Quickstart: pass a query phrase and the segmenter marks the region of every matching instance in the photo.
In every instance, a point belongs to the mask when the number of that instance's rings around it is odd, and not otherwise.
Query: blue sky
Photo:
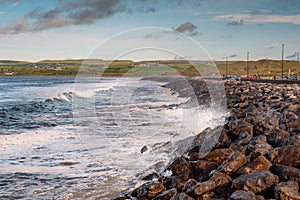
[[[186,53],[184,56],[191,59],[197,59],[195,52],[200,50],[189,44],[187,40],[199,43],[210,59],[223,60],[227,57],[232,60],[246,60],[246,52],[250,52],[250,59],[254,60],[267,58],[274,59],[281,59],[281,45],[285,43],[285,58],[296,59],[295,52],[300,51],[300,1],[296,0],[168,0],[49,0],[0,0],[0,59],[7,59],[36,61],[46,59],[66,59],[87,58],[94,54],[99,58],[108,59],[113,59],[134,47],[141,47],[158,46],[167,49],[184,49]],[[122,58],[138,60],[161,59],[173,59],[175,55],[163,54],[158,50],[145,53],[132,53]],[[142,27],[158,27],[167,29],[147,29],[140,31]],[[105,51],[99,45],[106,40]],[[139,31],[131,31],[138,27]],[[124,31],[129,33],[119,35]],[[95,54],[98,48],[102,49]]]

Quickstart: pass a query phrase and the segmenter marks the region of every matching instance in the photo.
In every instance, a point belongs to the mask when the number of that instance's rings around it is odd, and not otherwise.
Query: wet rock
[[[189,179],[184,185],[182,191],[183,192],[187,192],[187,191],[198,183],[199,182],[194,179]]]
[[[237,171],[238,174],[244,174],[251,173],[257,171],[265,171],[269,170],[269,169],[272,165],[269,160],[268,160],[263,156],[259,156],[259,157],[244,166]]]
[[[230,127],[231,125],[231,130],[232,134],[236,135],[234,136],[239,136],[242,132],[246,132],[250,135],[253,136],[253,125],[248,122],[245,120],[236,120],[232,122],[231,121]]]
[[[247,162],[245,155],[240,152],[236,152],[227,160],[222,164],[219,170],[228,174],[234,173],[236,171],[241,167]]]
[[[156,182],[152,182],[150,183],[146,183],[134,190],[131,195],[140,199],[143,199],[152,198],[165,191],[166,189],[166,187],[161,183]]]
[[[209,174],[214,170],[218,168],[218,163],[214,162],[209,162],[205,167],[205,168],[203,172],[199,178],[200,181],[202,182],[208,180]]]
[[[276,174],[280,179],[287,181],[287,180],[296,181],[300,182],[300,169],[293,167],[289,167],[289,166],[274,164],[271,169],[272,173]]]
[[[276,199],[285,200],[300,200],[300,196],[298,183],[296,182],[283,182],[278,184],[277,184],[274,190]]]
[[[210,191],[214,189],[216,186],[215,182],[211,181],[204,181],[206,182],[199,183],[194,186],[187,191],[187,195],[188,194],[192,196],[198,197],[205,193]]]
[[[143,146],[141,150],[141,154],[142,154],[148,150],[148,147],[147,146]]]
[[[168,190],[160,194],[154,198],[152,199],[155,200],[168,200],[170,199],[177,194],[177,190],[174,188],[169,190]]]
[[[274,118],[276,117],[266,116],[263,121],[258,122],[258,123],[254,128],[257,135],[264,134],[268,135],[271,132],[275,130],[278,130],[279,128],[279,123],[278,119]]]
[[[220,135],[219,139],[214,148],[215,149],[224,148],[228,148],[231,144],[232,142],[227,133],[225,130],[226,129],[223,129]]]
[[[219,164],[223,163],[226,160],[234,154],[234,151],[230,148],[226,148],[224,149],[216,149],[207,154],[204,158],[205,159],[209,161],[217,162]]]
[[[291,146],[280,147],[272,149],[271,148],[269,155],[268,153],[268,157],[272,164],[278,164],[290,166],[295,167],[299,167],[300,165],[300,149],[298,145],[293,145]]]
[[[232,200],[256,200],[256,197],[254,193],[250,191],[245,191],[237,190],[239,191],[235,191],[234,194],[233,192],[229,199]]]
[[[270,187],[274,184],[278,183],[279,180],[277,176],[268,171],[256,171],[258,172],[253,172],[248,174],[244,174],[233,180],[232,187],[238,190],[251,191],[255,193],[263,192],[265,190]]]
[[[152,198],[165,191],[166,189],[166,188],[163,184],[159,183],[153,183],[155,184],[151,184],[147,189],[147,196],[150,198]]]
[[[234,151],[238,151],[244,153],[246,152],[247,146],[250,142],[252,138],[252,136],[246,132],[242,132],[239,136],[238,139],[235,140],[234,143],[233,142],[230,146],[231,150],[232,148]]]
[[[184,175],[183,180],[188,180],[193,173],[192,167],[191,167],[190,163],[183,158],[181,158],[183,157],[175,159],[175,160],[172,164],[167,167],[167,170],[171,170],[174,175]]]

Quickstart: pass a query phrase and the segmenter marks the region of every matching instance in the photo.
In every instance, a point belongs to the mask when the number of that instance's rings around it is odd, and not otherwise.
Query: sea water
[[[166,87],[160,87],[165,83],[146,80],[138,78],[84,78],[79,80],[72,77],[0,77],[0,199],[111,199],[122,191],[129,189],[141,184],[140,178],[149,171],[153,170],[160,171],[173,158],[184,151],[189,145],[178,145],[180,141],[197,134],[207,127],[213,127],[220,124],[221,115],[217,111],[202,109],[196,107],[188,108],[179,106],[188,99],[180,98]],[[141,153],[143,146],[146,151]]]

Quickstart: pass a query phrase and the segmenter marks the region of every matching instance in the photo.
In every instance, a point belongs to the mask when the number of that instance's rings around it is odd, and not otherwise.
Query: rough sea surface
[[[217,111],[206,109],[197,106],[183,107],[179,106],[188,99],[179,97],[167,88],[160,86],[165,83],[135,78],[86,78],[79,80],[68,77],[0,77],[0,199],[110,199],[122,191],[134,187],[140,183],[139,178],[152,169],[158,170],[187,148],[181,141],[200,132],[208,126],[213,127],[219,124],[218,118],[222,115],[217,113]],[[147,147],[145,152],[141,153],[142,147]]]

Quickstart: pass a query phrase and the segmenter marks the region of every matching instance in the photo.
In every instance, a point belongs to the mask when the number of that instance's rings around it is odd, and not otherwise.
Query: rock
[[[185,193],[181,193],[177,194],[170,199],[171,200],[193,200],[195,199],[191,197]]]
[[[280,146],[280,143],[282,143],[282,139],[286,138],[290,136],[290,133],[286,131],[282,130],[278,131],[275,131],[270,133],[267,138],[269,143],[274,147],[276,147]]]
[[[192,168],[189,162],[188,162],[183,158],[182,157],[174,160],[172,164],[167,167],[167,170],[171,170],[174,176],[175,175],[184,175],[183,180],[188,180],[189,178],[192,174],[193,173]]]
[[[296,181],[300,182],[300,169],[283,165],[274,164],[271,168],[272,173],[276,174],[279,178],[286,181],[290,180],[292,181]]]
[[[273,185],[274,184],[278,183],[279,180],[277,176],[268,171],[258,171],[247,174],[244,174],[233,180],[232,187],[238,190],[251,191],[255,193],[259,193],[262,192]]]
[[[165,191],[166,189],[166,188],[163,184],[159,183],[153,183],[155,184],[151,184],[147,189],[147,196],[150,198],[152,198]]]
[[[143,146],[141,150],[141,154],[142,154],[148,150],[148,147],[147,146]]]
[[[182,189],[182,192],[187,192],[187,191],[198,183],[195,179],[189,179],[184,185]]]
[[[296,182],[282,182],[278,184],[277,184],[274,190],[276,199],[285,200],[300,200],[300,196],[298,183]]]
[[[218,162],[216,163],[221,164],[235,153],[234,152],[231,148],[226,148],[224,149],[216,149],[208,153],[204,158],[205,159],[209,161]]]
[[[218,168],[218,163],[214,162],[209,162],[206,166],[203,172],[199,178],[200,181],[202,182],[207,180],[209,176],[210,173],[214,170]]]
[[[252,138],[252,136],[246,132],[243,132],[239,135],[238,139],[234,141],[235,142],[231,144],[230,147],[232,149],[235,151],[238,151],[244,153],[246,152],[247,146],[250,142]]]
[[[241,167],[247,162],[247,160],[244,154],[240,153],[241,152],[236,152],[227,160],[221,165],[220,170],[220,171],[224,172],[228,174],[234,173],[236,171]]]
[[[239,136],[242,132],[246,132],[250,135],[253,136],[253,125],[248,122],[245,120],[236,120],[232,122],[231,121],[230,127],[231,125],[231,131],[234,135]]]
[[[290,166],[295,167],[299,167],[300,165],[300,149],[298,145],[291,145],[293,146],[278,147],[270,150],[270,152],[268,155],[268,157],[272,164],[278,164]]]
[[[214,189],[216,186],[215,182],[211,181],[204,181],[206,182],[199,183],[194,186],[187,191],[187,195],[188,194],[192,196],[198,197],[205,193],[210,191]]]
[[[267,116],[266,116],[263,121],[258,122],[258,123],[254,128],[256,134],[258,135],[263,134],[267,135],[271,132],[279,129],[279,121],[275,117]]]
[[[177,194],[177,190],[174,188],[169,190],[168,190],[160,194],[154,198],[152,199],[155,200],[168,200],[172,198],[173,196]]]
[[[136,198],[143,199],[152,198],[165,191],[166,189],[166,188],[162,183],[154,182],[149,182],[151,183],[146,183],[139,187],[134,190],[131,194],[134,197],[138,197]]]
[[[211,178],[209,180],[214,182],[216,184],[216,188],[217,187],[233,182],[232,181],[231,177],[224,173],[219,172],[215,172]]]
[[[232,200],[256,200],[256,197],[254,193],[250,191],[246,191],[248,192],[239,190],[237,191],[236,191],[233,193],[232,194],[229,199]]]
[[[224,148],[228,148],[231,144],[232,142],[228,136],[225,130],[226,129],[223,129],[220,135],[219,139],[214,148],[215,149]]]
[[[251,173],[257,171],[261,171],[265,170],[265,171],[269,170],[269,169],[272,165],[269,160],[268,160],[263,156],[259,156],[259,157],[244,166],[237,171],[238,174],[242,174]]]

